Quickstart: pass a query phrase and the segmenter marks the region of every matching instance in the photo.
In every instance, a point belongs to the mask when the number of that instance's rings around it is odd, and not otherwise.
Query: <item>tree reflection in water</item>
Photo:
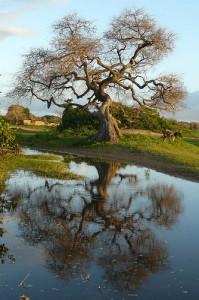
[[[19,200],[21,197],[16,192],[13,197],[9,197],[8,199],[6,195],[2,190],[0,193],[0,224],[2,224],[1,215],[8,212],[10,213],[14,211],[15,211],[16,208]],[[14,263],[15,261],[15,259],[13,255],[9,253],[9,250],[5,243],[0,243],[0,263],[2,264],[6,262],[7,260],[10,262]],[[4,228],[0,227],[0,239],[2,238],[5,232]]]
[[[137,184],[139,180],[136,175],[120,174],[118,163],[111,162],[109,163],[94,163],[98,173],[98,179],[94,180],[78,181],[50,184],[45,182],[34,189],[28,188],[26,192],[21,193],[23,198],[18,208],[18,213],[20,217],[20,227],[23,237],[32,244],[42,243],[46,253],[46,261],[49,268],[63,277],[70,279],[75,276],[80,276],[86,274],[90,262],[94,262],[104,270],[104,279],[115,288],[120,291],[126,290],[130,292],[134,290],[143,283],[151,273],[155,273],[165,268],[168,263],[168,256],[166,244],[157,238],[152,229],[154,225],[169,228],[174,225],[181,210],[181,197],[174,187],[160,184],[144,187]]]

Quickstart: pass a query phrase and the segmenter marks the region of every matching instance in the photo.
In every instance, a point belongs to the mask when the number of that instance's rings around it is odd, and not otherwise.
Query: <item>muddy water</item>
[[[112,162],[99,162],[93,161],[70,161],[70,167],[72,171],[85,176],[85,180],[73,181],[48,180],[34,175],[29,172],[19,171],[13,174],[6,184],[6,189],[1,195],[1,223],[0,254],[1,258],[0,271],[0,300],[6,300],[18,299],[23,293],[32,300],[55,299],[66,299],[70,300],[87,299],[162,299],[198,299],[199,285],[199,241],[198,237],[199,219],[199,184],[173,177],[144,168]]]

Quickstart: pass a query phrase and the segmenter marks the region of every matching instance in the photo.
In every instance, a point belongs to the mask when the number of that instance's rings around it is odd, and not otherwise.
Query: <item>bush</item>
[[[110,111],[113,116],[118,122],[119,127],[122,128],[134,128],[135,124],[136,124],[139,112],[139,109],[134,107],[134,108],[121,104],[123,103],[118,103],[114,102],[112,106]]]
[[[15,141],[15,137],[10,128],[8,123],[2,118],[0,116],[0,154],[3,155],[1,154],[13,153],[17,153],[19,150],[19,148]]]
[[[132,129],[144,129],[156,131],[161,131],[164,129],[169,128],[167,129],[172,129],[174,123],[170,121],[163,117],[161,117],[158,111],[154,109],[135,107],[131,107],[124,105],[120,103],[114,103],[111,109],[111,112],[113,116],[117,119],[121,128]]]
[[[77,129],[81,131],[83,131],[97,129],[99,124],[97,118],[90,112],[87,109],[77,108],[72,107],[72,105],[68,105],[64,112],[63,113],[61,125],[57,128],[61,131],[63,131],[65,129]]]
[[[172,129],[172,125],[170,121],[163,117],[161,117],[157,110],[153,109],[143,108],[145,109],[140,109],[139,113],[139,117],[137,123],[136,121],[134,129],[135,128],[144,129],[156,131],[160,132],[161,131],[164,129]]]
[[[170,120],[162,117],[156,109],[143,108],[137,107],[131,107],[118,103],[114,102],[110,110],[112,115],[118,122],[119,127],[123,129],[143,129],[155,131],[162,132],[163,129],[178,130],[180,129],[179,123],[175,120]],[[99,126],[99,122],[97,118],[90,112],[86,109],[78,108],[73,108],[72,105],[68,105],[63,114],[61,125],[59,127],[60,131],[72,129],[77,135],[85,135],[86,132],[95,131]]]

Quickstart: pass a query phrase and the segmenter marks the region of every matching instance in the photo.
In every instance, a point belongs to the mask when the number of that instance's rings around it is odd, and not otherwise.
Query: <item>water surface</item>
[[[82,180],[63,181],[39,177],[29,172],[21,171],[15,172],[7,182],[5,191],[0,195],[1,201],[1,223],[0,253],[1,257],[0,272],[0,299],[5,300],[18,299],[23,293],[32,299],[66,299],[70,300],[85,299],[137,299],[198,299],[199,285],[199,241],[198,237],[199,219],[199,184],[169,176],[144,168],[113,162],[83,161],[70,161],[70,167],[72,171],[84,176]]]

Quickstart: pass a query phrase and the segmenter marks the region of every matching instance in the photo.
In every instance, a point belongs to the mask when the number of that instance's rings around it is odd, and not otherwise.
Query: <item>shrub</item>
[[[81,131],[85,131],[86,129],[90,130],[97,129],[98,125],[98,121],[96,117],[90,112],[87,109],[77,108],[72,107],[72,105],[68,105],[63,113],[61,125],[58,128],[62,131],[65,129],[78,129]]]
[[[114,102],[112,106],[110,111],[113,116],[118,122],[119,127],[123,129],[143,129],[155,131],[160,132],[164,129],[178,130],[180,128],[178,122],[175,120],[170,120],[160,116],[159,112],[155,109],[144,108],[136,107],[131,107],[118,103]],[[97,117],[86,109],[74,108],[70,105],[68,105],[63,114],[61,125],[59,127],[60,131],[67,130],[71,130],[71,129],[79,135],[84,135],[88,130],[88,132],[98,129],[99,123]]]
[[[139,114],[138,120],[135,124],[135,127],[133,128],[146,129],[156,131],[161,131],[164,129],[171,129],[172,125],[170,121],[165,118],[160,116],[159,112],[157,110],[153,109],[143,108],[145,109],[140,109]]]
[[[111,112],[113,116],[117,119],[121,128],[131,129],[135,128],[136,129],[146,129],[156,131],[162,131],[162,129],[172,129],[173,125],[173,123],[169,120],[163,117],[161,117],[158,111],[154,109],[135,107],[129,107],[120,103],[114,103],[111,109]]]
[[[17,153],[19,150],[19,148],[15,141],[15,137],[10,128],[8,123],[2,118],[0,116],[0,154],[3,155],[1,154],[13,153]]]
[[[111,113],[116,120],[117,120],[119,124],[118,124],[120,128],[133,128],[135,125],[137,121],[139,112],[139,109],[134,107],[134,108],[121,104],[123,103],[118,103],[114,102],[111,108]]]

